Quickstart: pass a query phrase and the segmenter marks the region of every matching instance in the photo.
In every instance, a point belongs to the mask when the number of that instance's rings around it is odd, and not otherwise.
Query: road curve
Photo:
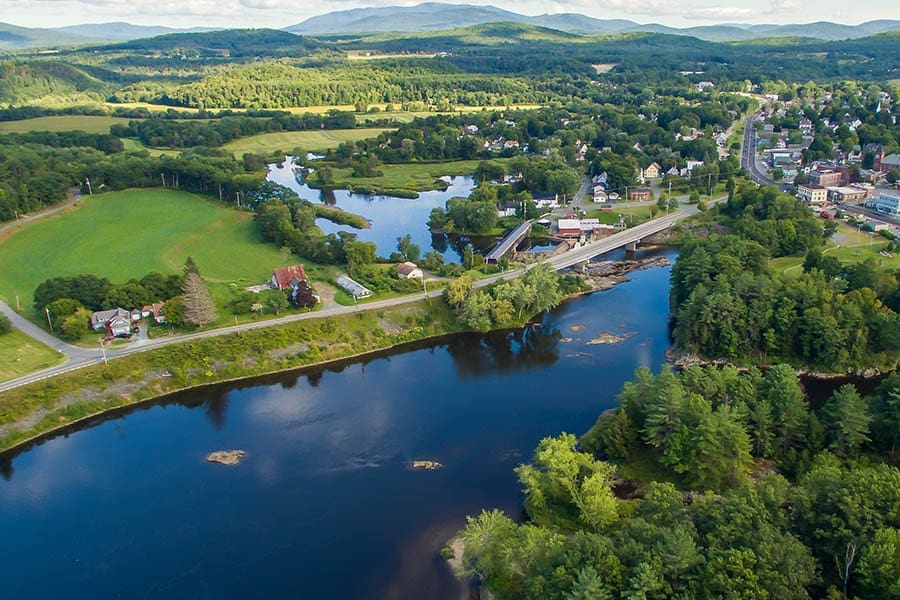
[[[105,353],[109,359],[131,355],[174,344],[265,328],[310,319],[351,314],[357,312],[385,309],[418,301],[425,298],[437,298],[443,294],[443,290],[435,290],[430,292],[364,303],[357,306],[332,305],[317,311],[295,314],[269,320],[244,323],[199,332],[176,335],[139,342],[128,348],[109,350]],[[0,383],[0,392],[6,391],[81,368],[102,363],[104,359],[99,349],[86,349],[66,344],[20,316],[5,303],[0,302],[0,311],[9,316],[14,326],[34,338],[66,355],[67,359],[65,363]],[[670,214],[552,257],[547,261],[557,270],[584,262],[594,257],[650,236],[698,212],[694,205],[674,211]],[[472,285],[476,288],[481,288],[502,280],[514,279],[539,263],[533,263],[526,267],[479,279]]]

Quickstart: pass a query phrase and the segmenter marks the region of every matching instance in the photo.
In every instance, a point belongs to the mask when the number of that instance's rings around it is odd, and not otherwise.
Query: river
[[[432,235],[427,224],[432,209],[445,207],[446,201],[453,197],[469,195],[475,186],[474,178],[467,176],[447,177],[448,189],[420,192],[418,199],[405,199],[396,197],[355,194],[347,190],[316,190],[297,180],[291,167],[290,160],[281,163],[268,165],[268,180],[292,189],[303,199],[335,206],[349,212],[363,216],[371,222],[371,228],[360,230],[344,225],[337,225],[325,219],[317,219],[316,223],[326,234],[346,231],[354,233],[360,240],[375,242],[379,256],[387,257],[396,250],[397,237],[409,234],[412,242],[419,245],[423,256],[428,251],[438,251],[447,262],[459,262],[463,247],[471,241],[476,251],[483,252],[494,245],[495,238],[449,238],[443,235]]]
[[[182,393],[55,437],[12,458],[0,468],[0,572],[6,598],[90,597],[94,598],[221,597],[459,598],[461,588],[439,560],[440,545],[483,507],[498,507],[518,517],[523,499],[512,468],[526,460],[542,436],[587,430],[603,410],[616,405],[616,392],[640,364],[659,368],[667,345],[668,267],[632,273],[632,281],[608,291],[576,299],[543,316],[538,327],[486,335],[461,335],[325,369],[272,376]],[[237,467],[206,463],[207,452],[240,448],[248,453]],[[618,345],[587,345],[588,339],[603,331],[636,333]],[[446,467],[430,472],[408,469],[410,459],[436,459]]]

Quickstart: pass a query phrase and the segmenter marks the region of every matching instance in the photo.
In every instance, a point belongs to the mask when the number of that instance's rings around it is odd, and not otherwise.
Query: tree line
[[[894,465],[900,428],[900,375],[888,377],[871,397],[862,397],[851,384],[838,388],[821,408],[811,408],[791,366],[779,364],[766,372],[694,367],[680,374],[665,369],[656,377],[643,367],[620,393],[621,406],[603,415],[580,442],[570,433],[540,441],[531,463],[515,469],[524,491],[527,521],[519,525],[496,509],[471,518],[463,532],[465,573],[479,577],[498,598],[602,599],[730,597],[796,599],[885,598],[897,595],[897,545],[900,540],[900,471]],[[622,473],[644,473],[636,493],[621,485]]]

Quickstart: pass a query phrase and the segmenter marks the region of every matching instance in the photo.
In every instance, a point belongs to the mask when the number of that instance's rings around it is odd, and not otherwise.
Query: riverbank
[[[37,443],[58,432],[113,411],[157,400],[173,393],[270,374],[358,359],[418,342],[438,339],[449,334],[468,331],[444,300],[423,300],[380,311],[367,311],[336,317],[322,317],[266,328],[185,342],[111,360],[108,364],[87,367],[5,392],[0,394],[0,457],[8,455],[27,445]],[[610,288],[627,280],[623,273],[668,264],[664,259],[651,258],[640,261],[628,261],[623,267],[607,266],[604,271],[616,270],[615,282],[574,294],[571,298]]]
[[[0,394],[0,455],[7,455],[23,445],[36,442],[55,432],[114,410],[154,400],[175,392],[267,374],[355,359],[415,342],[439,337],[464,330],[448,306],[442,301],[419,301],[383,311],[362,312],[340,317],[326,317],[177,344],[111,360],[108,364],[83,368]]]

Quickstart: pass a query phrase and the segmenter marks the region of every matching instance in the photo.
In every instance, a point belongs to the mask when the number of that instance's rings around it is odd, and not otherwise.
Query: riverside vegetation
[[[517,219],[535,215],[534,195],[572,196],[587,176],[606,174],[610,192],[635,187],[639,170],[655,162],[667,173],[661,185],[697,200],[724,186],[729,203],[709,210],[690,225],[671,279],[675,351],[749,367],[637,373],[621,394],[621,407],[608,413],[580,441],[570,434],[541,441],[532,464],[519,467],[528,521],[519,525],[498,512],[485,512],[466,527],[464,567],[501,597],[650,599],[671,597],[878,598],[897,596],[900,488],[896,459],[900,385],[893,375],[870,398],[844,386],[823,406],[809,406],[793,373],[798,366],[837,371],[896,368],[900,336],[897,273],[873,263],[841,264],[818,253],[830,230],[778,190],[743,186],[737,141],[720,148],[713,139],[757,107],[760,98],[743,95],[749,89],[794,105],[776,125],[797,137],[801,116],[815,121],[815,139],[803,157],[807,162],[841,148],[880,142],[887,153],[900,151],[900,127],[881,106],[897,106],[897,90],[884,81],[900,61],[896,33],[839,42],[792,41],[721,44],[665,35],[577,36],[524,25],[492,24],[445,32],[313,39],[267,30],[182,34],[43,55],[20,55],[0,63],[0,120],[16,122],[0,139],[0,221],[61,202],[74,187],[84,193],[160,186],[200,194],[232,207],[245,242],[237,256],[267,253],[271,260],[235,264],[235,254],[208,245],[200,262],[216,289],[243,278],[260,277],[295,252],[319,275],[338,264],[380,290],[395,291],[376,265],[375,248],[348,233],[326,236],[314,223],[322,215],[359,228],[366,224],[264,183],[264,164],[316,148],[268,148],[235,156],[234,147],[252,149],[260,136],[338,131],[308,182],[326,190],[336,186],[413,196],[446,173],[474,173],[480,185],[469,198],[455,198],[431,215],[433,229],[455,233],[496,232],[498,205],[522,203]],[[298,322],[167,346],[0,394],[0,449],[6,449],[82,418],[193,386],[335,360],[452,332],[516,326],[581,286],[536,268],[519,280],[476,291],[460,266],[443,302],[416,303],[389,310]],[[184,216],[173,191],[164,224],[130,248],[140,268],[133,272],[88,271],[123,282],[155,270],[171,272],[184,261],[161,250]],[[78,276],[48,240],[31,241],[53,273],[20,273],[27,294],[44,279]],[[804,257],[804,274],[792,280],[769,268],[769,258]],[[405,56],[349,62],[346,51],[435,54],[433,58]],[[23,119],[70,118],[71,130],[35,131]],[[293,114],[279,110],[322,105],[347,108]],[[34,225],[3,242],[0,252],[16,247]],[[111,263],[98,248],[86,247],[91,259]],[[596,73],[596,62],[615,63],[608,73]],[[713,91],[697,89],[700,79],[716,82]],[[397,257],[414,254],[400,239]],[[464,267],[477,263],[469,245]],[[682,177],[689,160],[703,161]],[[232,299],[249,310],[248,295]],[[122,119],[98,124],[87,117]]]

